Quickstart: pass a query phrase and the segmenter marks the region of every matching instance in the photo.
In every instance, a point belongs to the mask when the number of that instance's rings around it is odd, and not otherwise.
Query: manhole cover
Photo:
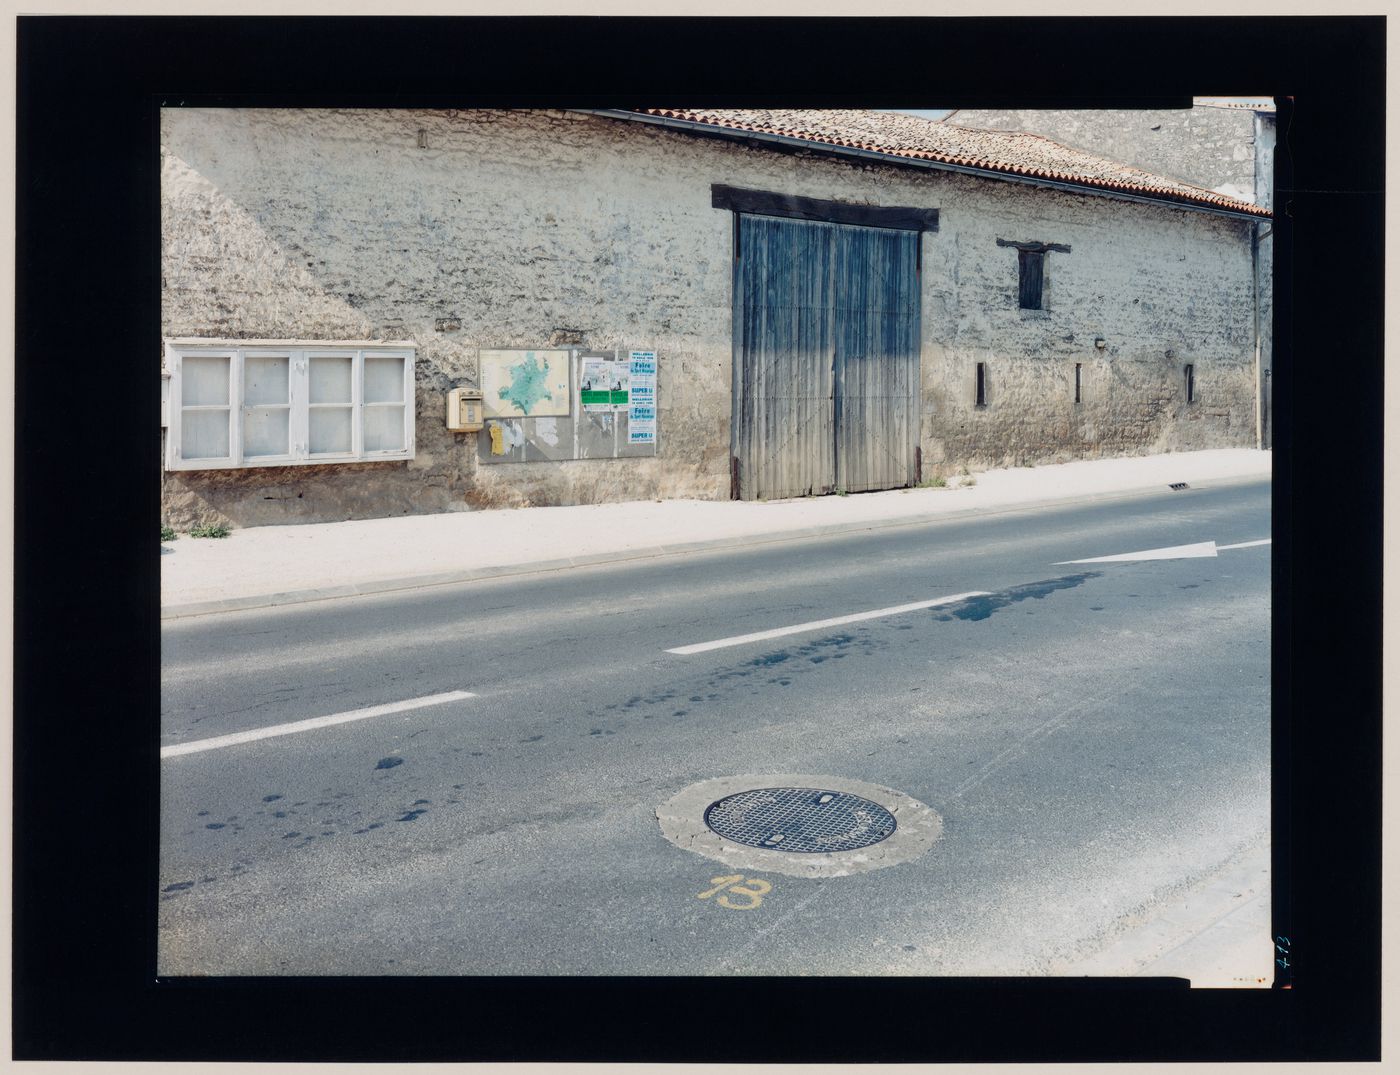
[[[907,863],[925,853],[940,836],[943,824],[937,812],[910,796],[892,788],[830,774],[771,773],[741,774],[706,779],[685,787],[655,809],[663,836],[681,849],[726,863],[732,870],[776,873],[809,878],[838,877]]]
[[[786,852],[815,853],[848,851],[873,845],[890,837],[898,827],[890,810],[868,799],[850,793],[813,788],[784,787],[749,790],[712,802],[704,812],[705,826],[722,837],[748,846]]]

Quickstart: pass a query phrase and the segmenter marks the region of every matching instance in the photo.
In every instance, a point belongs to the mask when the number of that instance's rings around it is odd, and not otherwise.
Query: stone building
[[[961,128],[905,115],[858,111],[380,111],[198,108],[162,112],[162,367],[165,396],[163,511],[167,524],[308,522],[478,508],[671,497],[775,497],[903,486],[964,468],[1257,443],[1257,378],[1251,235],[1267,208],[1027,134]],[[461,387],[482,393],[483,429],[449,429],[448,393]]]
[[[1269,98],[1195,97],[1191,108],[1164,110],[997,110],[957,109],[944,116],[941,121],[961,127],[1030,132],[1169,176],[1273,210],[1274,158],[1277,139],[1276,105]],[[1253,235],[1261,366],[1259,447],[1269,447],[1271,430],[1268,390],[1272,365],[1272,227],[1266,219],[1257,225]]]

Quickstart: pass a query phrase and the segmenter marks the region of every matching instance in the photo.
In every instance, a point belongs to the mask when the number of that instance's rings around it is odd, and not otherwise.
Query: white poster
[[[598,358],[583,358],[580,376],[580,400],[584,411],[607,411],[626,408],[629,404],[630,363]]]
[[[656,382],[657,370],[656,353],[649,351],[631,351],[629,364],[630,390],[628,437],[629,444],[641,444],[656,443]]]

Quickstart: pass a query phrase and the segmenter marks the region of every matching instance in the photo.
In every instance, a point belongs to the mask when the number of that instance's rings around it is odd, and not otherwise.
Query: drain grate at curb
[[[1189,489],[1188,483],[1184,482],[1178,482],[1174,483],[1170,483],[1169,488],[1174,491],[1180,491]]]
[[[826,853],[853,850],[877,844],[892,835],[898,827],[893,813],[877,803],[851,793],[809,788],[782,787],[749,790],[717,800],[706,809],[703,819],[710,830],[727,839],[749,846],[791,853]]]

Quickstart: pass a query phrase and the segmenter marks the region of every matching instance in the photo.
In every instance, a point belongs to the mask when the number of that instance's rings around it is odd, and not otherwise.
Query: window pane
[[[289,408],[257,408],[245,412],[243,430],[244,444],[243,453],[245,457],[288,455]]]
[[[209,405],[229,405],[229,356],[194,356],[184,358],[181,364],[182,390],[184,406]]]
[[[404,399],[404,374],[403,359],[399,357],[367,356],[364,360],[364,403],[402,403]]]
[[[310,392],[309,399],[311,403],[352,403],[351,384],[353,359],[350,355],[329,357],[313,357],[310,361]]]
[[[310,411],[309,442],[309,453],[349,453],[352,449],[351,431],[352,427],[352,409],[347,408],[315,408]]]
[[[404,446],[404,406],[381,406],[364,408],[364,451],[402,450]]]
[[[214,411],[185,411],[182,416],[181,443],[181,455],[183,459],[221,459],[229,457],[229,411],[225,409]]]
[[[244,406],[254,406],[264,404],[288,404],[288,374],[289,358],[285,356],[271,357],[246,356],[244,362]]]

